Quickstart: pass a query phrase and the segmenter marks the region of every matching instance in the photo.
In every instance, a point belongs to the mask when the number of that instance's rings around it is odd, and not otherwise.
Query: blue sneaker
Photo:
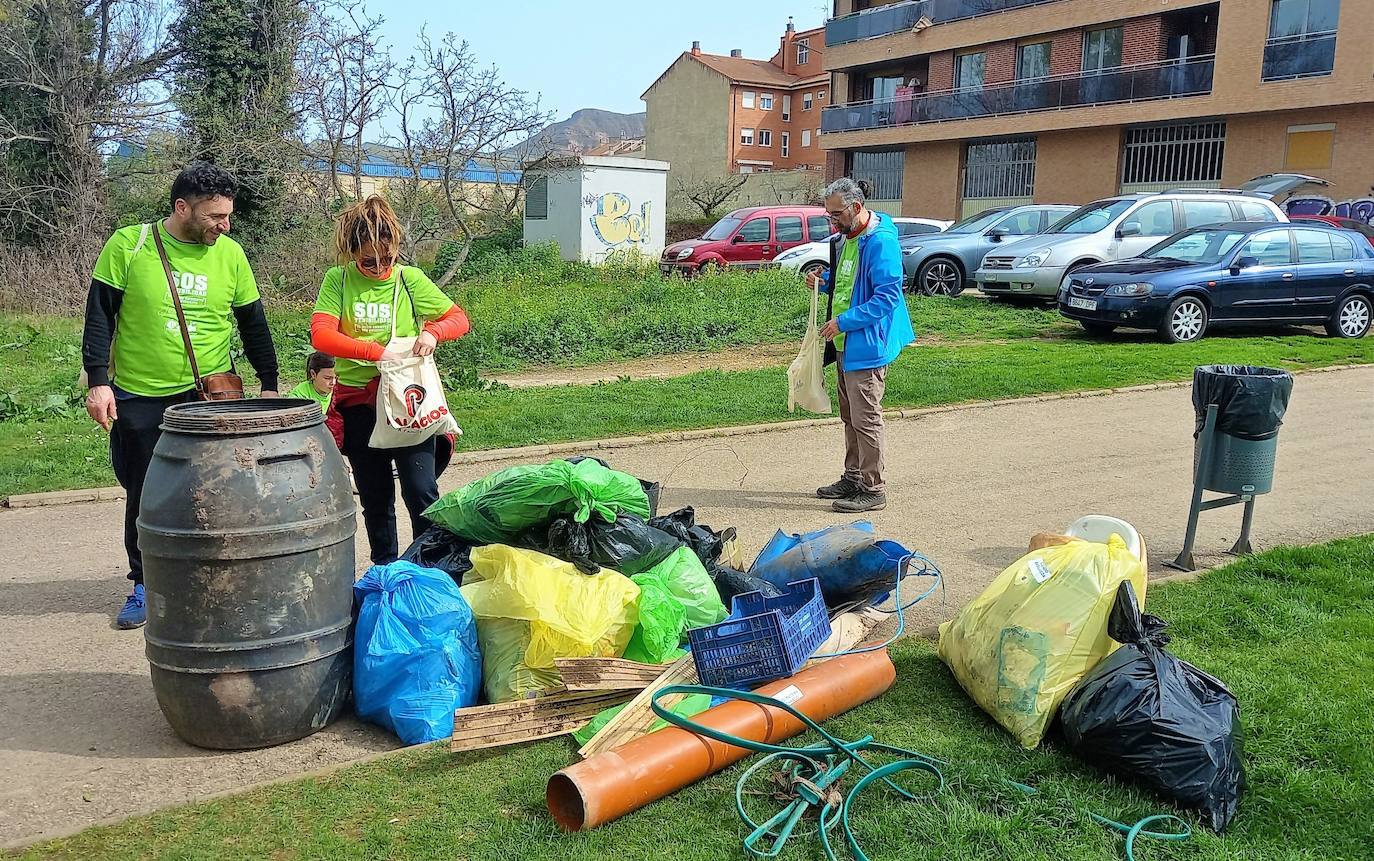
[[[128,630],[142,627],[146,622],[146,615],[145,592],[143,584],[135,584],[133,592],[127,599],[116,619],[116,628]]]

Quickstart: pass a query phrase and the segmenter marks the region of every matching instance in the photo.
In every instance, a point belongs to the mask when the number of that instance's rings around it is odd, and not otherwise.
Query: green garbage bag
[[[625,708],[626,704],[612,707],[599,713],[593,720],[572,734],[579,746],[585,745],[616,715]],[[689,695],[676,705],[670,707],[669,711],[684,717],[692,717],[708,709],[713,698],[706,694]],[[659,719],[650,728],[650,732],[660,729],[668,725],[666,721]]]
[[[649,500],[639,480],[630,475],[612,470],[590,458],[575,464],[561,460],[535,466],[516,466],[499,471],[444,495],[424,512],[424,516],[473,544],[511,544],[523,530],[537,524],[546,523],[560,516],[571,516],[579,523],[586,523],[593,514],[611,523],[622,510],[648,519],[650,511]]]
[[[658,576],[664,584],[667,590],[685,609],[686,629],[708,626],[723,621],[729,612],[722,602],[714,583],[699,558],[687,547],[681,547],[661,563],[644,574]]]
[[[624,654],[625,659],[646,663],[660,664],[676,658],[681,652],[679,646],[686,629],[686,608],[671,592],[662,573],[652,570],[629,578],[640,587],[638,608],[639,619]]]

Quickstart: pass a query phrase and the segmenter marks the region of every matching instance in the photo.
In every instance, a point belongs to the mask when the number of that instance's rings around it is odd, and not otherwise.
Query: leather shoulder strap
[[[187,355],[193,375],[195,386],[198,390],[202,389],[202,382],[183,309],[170,264],[160,232],[158,225],[154,224],[152,230],[152,236],[166,277],[183,341],[185,351]]]

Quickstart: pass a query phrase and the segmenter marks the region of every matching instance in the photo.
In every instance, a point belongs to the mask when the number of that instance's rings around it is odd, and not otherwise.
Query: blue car
[[[1360,234],[1347,230],[1308,224],[1237,222],[1196,228],[1175,234],[1137,258],[1087,267],[1072,273],[1059,293],[1060,314],[1079,322],[1090,334],[1108,334],[1119,327],[1155,330],[1168,342],[1191,342],[1200,339],[1212,325],[1323,325],[1333,337],[1360,338],[1369,332],[1374,311],[1374,249]]]
[[[1004,242],[1012,242],[1041,232],[1076,208],[1068,205],[1042,205],[1038,204],[988,209],[962,220],[938,233],[906,237],[900,240],[906,286],[927,295],[956,296],[966,288],[987,253]]]

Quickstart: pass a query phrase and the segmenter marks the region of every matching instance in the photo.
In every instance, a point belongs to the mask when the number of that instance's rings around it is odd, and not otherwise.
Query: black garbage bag
[[[1217,429],[1221,432],[1241,439],[1258,441],[1271,438],[1277,434],[1291,397],[1293,378],[1289,372],[1265,367],[1233,365],[1215,365],[1195,367],[1192,395],[1195,411],[1195,439],[1203,429],[1209,404],[1218,404]]]
[[[733,600],[736,595],[756,591],[761,592],[766,597],[776,597],[783,594],[782,590],[768,582],[732,568],[717,564],[707,565],[707,571],[715,585],[722,601],[728,610],[733,610]]]
[[[411,562],[422,567],[438,569],[448,573],[455,583],[461,586],[464,575],[472,569],[470,553],[474,545],[457,536],[444,527],[436,524],[429,527],[417,537],[401,556],[401,560]]]
[[[1104,660],[1073,689],[1062,704],[1060,718],[1067,744],[1074,753],[1114,774],[1135,781],[1182,808],[1199,811],[1212,829],[1221,834],[1235,814],[1245,785],[1238,701],[1220,681],[1166,651],[1165,623],[1156,617],[1142,614],[1130,583],[1120,585],[1108,625],[1108,634],[1123,645]]]
[[[664,516],[653,517],[648,520],[649,525],[667,533],[692,549],[694,553],[709,570],[721,557],[725,542],[733,538],[736,530],[730,528],[717,533],[708,527],[696,523],[694,509],[689,506]]]
[[[660,483],[647,481],[641,478],[639,482],[649,501],[650,517],[657,516],[662,487]],[[583,460],[591,459],[607,469],[611,468],[608,462],[598,457],[582,456],[566,457],[567,462],[575,464]]]
[[[535,550],[576,565],[584,574],[597,574],[604,566],[627,576],[634,576],[658,565],[682,545],[678,539],[649,525],[636,515],[621,513],[612,524],[593,518],[586,523],[578,523],[571,517],[557,518],[545,527],[528,530],[519,539],[520,546]]]

